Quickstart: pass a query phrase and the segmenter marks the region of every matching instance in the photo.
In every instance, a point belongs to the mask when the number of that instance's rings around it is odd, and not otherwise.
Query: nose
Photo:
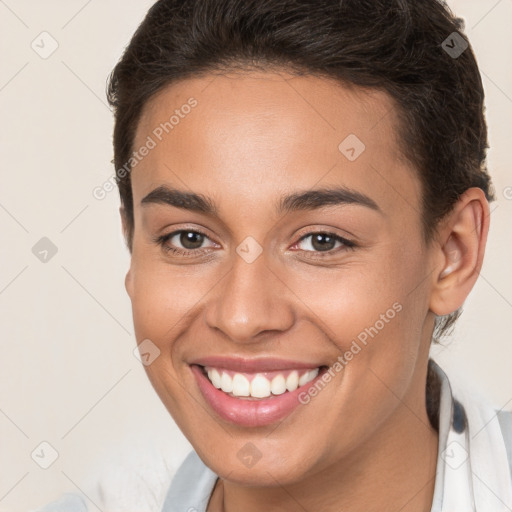
[[[210,328],[222,331],[232,342],[247,344],[259,342],[271,332],[276,333],[284,332],[292,326],[294,321],[294,315],[292,305],[289,299],[293,295],[276,270],[270,269],[263,252],[255,261],[249,263],[235,254],[233,266],[221,280],[215,288],[215,294],[212,294],[206,308],[206,322]]]

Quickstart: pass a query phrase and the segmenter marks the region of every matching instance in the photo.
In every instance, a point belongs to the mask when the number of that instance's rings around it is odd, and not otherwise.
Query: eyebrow
[[[314,210],[329,206],[352,204],[363,206],[383,214],[380,208],[375,201],[363,193],[345,187],[323,188],[296,192],[282,197],[277,201],[276,208],[277,215],[304,210]],[[214,216],[218,216],[219,208],[212,199],[203,195],[171,188],[162,184],[150,192],[141,200],[141,205],[154,204],[163,204],[178,208]]]

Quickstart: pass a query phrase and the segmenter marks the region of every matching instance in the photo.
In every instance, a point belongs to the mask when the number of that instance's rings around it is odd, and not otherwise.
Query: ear
[[[437,315],[442,316],[450,314],[462,306],[478,278],[482,266],[489,227],[489,205],[484,193],[480,188],[473,187],[467,190],[461,196],[452,210],[442,222],[441,226],[438,230],[438,237],[435,251],[436,269],[433,275],[433,284],[430,302],[430,310]]]
[[[119,210],[121,218],[123,236],[128,249],[131,252],[128,241],[128,227],[127,229],[128,223],[126,217],[126,212],[122,204]],[[133,292],[133,283],[132,268],[131,264],[132,258],[130,262],[130,267],[125,277],[125,288],[130,298],[132,298]]]

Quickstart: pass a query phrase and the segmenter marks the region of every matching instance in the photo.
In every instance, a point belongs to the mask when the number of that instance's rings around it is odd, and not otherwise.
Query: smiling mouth
[[[200,366],[202,373],[206,376],[213,386],[229,396],[242,399],[251,400],[256,400],[279,396],[296,390],[300,387],[314,380],[318,374],[328,368],[325,366],[307,369],[293,369],[276,371],[256,372],[251,373],[245,372],[237,372],[218,367],[208,366]]]

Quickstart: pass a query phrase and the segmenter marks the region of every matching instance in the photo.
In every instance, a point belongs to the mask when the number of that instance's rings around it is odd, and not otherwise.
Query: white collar
[[[499,418],[496,410],[489,404],[472,398],[462,389],[453,389],[447,376],[432,358],[429,362],[441,382],[439,414],[439,442],[436,480],[431,512],[512,512],[512,489],[511,462],[508,455],[500,420],[512,427],[512,414],[501,412]],[[512,430],[506,442],[512,443]]]

